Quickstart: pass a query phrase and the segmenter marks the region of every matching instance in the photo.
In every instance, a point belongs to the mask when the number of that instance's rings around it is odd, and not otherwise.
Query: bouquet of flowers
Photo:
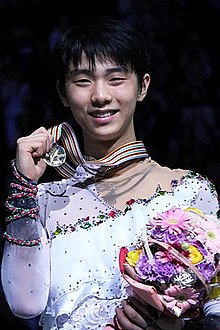
[[[126,246],[121,248],[119,257],[120,269],[125,278],[137,294],[147,302],[161,311],[165,309],[177,317],[181,317],[185,312],[189,312],[199,308],[209,299],[216,298],[220,293],[220,270],[219,266],[220,246],[220,221],[214,215],[205,215],[200,209],[192,208],[183,209],[173,206],[172,208],[164,212],[156,214],[144,228],[133,249],[129,251]],[[136,277],[137,281],[126,275],[126,267],[132,269]]]

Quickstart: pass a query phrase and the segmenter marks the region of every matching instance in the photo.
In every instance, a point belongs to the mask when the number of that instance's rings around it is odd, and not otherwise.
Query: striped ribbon
[[[81,165],[88,171],[94,175],[100,173],[100,167],[109,168],[115,167],[127,161],[136,159],[141,158],[149,158],[149,156],[144,145],[142,141],[133,141],[121,146],[110,153],[104,157],[100,159],[92,161],[86,161],[82,154],[75,134],[73,129],[67,122],[63,122],[48,129],[48,131],[53,137],[53,141],[56,142],[60,139],[66,151],[67,155],[74,166],[70,165],[67,161],[63,164],[55,168],[63,177],[67,178],[71,177],[75,174],[76,170],[75,171],[76,166]],[[99,166],[96,168],[91,169],[91,167],[87,166],[88,163],[92,163]]]

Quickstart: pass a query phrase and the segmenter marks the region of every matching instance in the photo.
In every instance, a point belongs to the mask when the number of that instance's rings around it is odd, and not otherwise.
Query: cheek
[[[127,104],[131,103],[135,103],[137,102],[138,94],[138,90],[132,86],[127,86],[127,88],[122,90],[119,89],[115,91],[115,97],[118,98],[116,99],[122,103]]]
[[[73,98],[72,93],[70,97],[68,97],[68,98],[70,109],[72,113],[72,114],[76,121],[80,124],[84,116],[86,111],[87,103],[86,99],[83,97],[81,93],[77,92]]]
[[[74,107],[76,106],[71,106],[71,112],[73,117],[80,127],[81,126],[83,129],[85,121],[85,117],[84,112],[79,110],[79,108]]]
[[[70,107],[81,107],[89,102],[89,94],[82,90],[79,91],[78,89],[68,89],[66,92],[66,97],[69,103]]]
[[[120,99],[120,104],[122,108],[135,109],[137,101],[137,95],[132,92],[129,94],[123,95]]]

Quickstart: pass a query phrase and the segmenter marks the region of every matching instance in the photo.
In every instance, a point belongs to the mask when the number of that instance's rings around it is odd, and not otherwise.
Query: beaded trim
[[[21,204],[25,204],[28,200],[32,199],[36,203],[37,185],[24,177],[20,174],[17,169],[15,163],[15,159],[11,163],[12,170],[15,177],[19,183],[12,182],[9,187],[14,190],[10,192],[10,193],[6,200],[5,205],[7,211],[11,214],[5,217],[6,226],[10,221],[15,221],[23,217],[31,218],[37,220],[39,211],[39,206],[37,205],[33,207],[29,208],[24,208],[20,206],[14,206],[12,202],[16,200],[16,199],[21,201]],[[32,246],[40,244],[40,239],[28,240],[18,239],[14,236],[11,235],[6,232],[4,232],[3,236],[8,242],[23,246]]]
[[[138,198],[136,200],[132,198],[126,202],[126,206],[124,211],[115,210],[111,210],[106,214],[100,214],[96,216],[96,219],[91,220],[89,216],[80,219],[74,224],[65,225],[67,224],[60,225],[58,221],[56,228],[52,233],[52,238],[54,238],[61,234],[61,235],[70,234],[76,231],[80,228],[88,231],[92,227],[97,226],[108,220],[110,218],[116,219],[121,213],[126,214],[132,208],[132,204],[139,203],[145,205],[151,201],[154,198],[161,195],[165,195],[170,193],[170,192],[163,190],[160,185],[158,185],[155,194],[148,199],[143,199]],[[197,179],[201,181],[205,179],[202,175],[192,171],[189,171],[187,175],[183,176],[179,181],[176,179],[171,180],[171,185],[173,189],[175,188],[186,179],[189,178],[189,179],[193,178]],[[212,194],[216,195],[216,191],[213,185],[208,181],[210,190]],[[218,209],[217,215],[219,218],[220,212]]]
[[[28,180],[20,174],[19,173],[16,167],[15,160],[12,160],[11,165],[13,173],[15,177],[21,184],[12,182],[9,187],[18,190],[22,191],[20,192],[11,192],[7,199],[5,203],[5,207],[9,210],[10,210],[12,214],[10,216],[6,216],[5,220],[6,222],[7,223],[11,221],[16,220],[21,217],[29,216],[30,217],[36,219],[38,215],[39,207],[37,206],[33,208],[29,208],[25,209],[21,207],[15,207],[12,203],[11,205],[10,200],[12,200],[24,198],[23,203],[25,203],[25,198],[36,200],[37,188],[37,186]]]
[[[15,189],[20,190],[23,192],[26,192],[33,196],[37,194],[37,186],[36,186],[29,184],[31,185],[30,188],[24,185],[23,185],[16,183],[12,182],[10,185],[10,187]]]
[[[26,240],[18,239],[15,237],[10,235],[6,232],[4,232],[3,235],[4,238],[11,243],[22,246],[28,246],[26,247],[40,245],[41,241],[40,239],[30,240]]]
[[[19,218],[26,217],[32,218],[36,220],[38,218],[38,214],[39,208],[37,205],[35,208],[28,209],[24,209],[20,207],[17,207],[13,206],[7,202],[6,201],[5,205],[11,212],[12,214],[8,216],[5,217],[5,221],[7,225],[9,222],[18,220]]]
[[[16,165],[16,160],[14,160],[16,159],[12,160],[11,165],[14,176],[18,179],[19,183],[20,182],[26,186],[32,189],[32,191],[34,191],[38,188],[36,188],[36,183],[37,182],[33,181],[27,179],[22,175],[18,172]],[[33,182],[35,183],[32,183]]]
[[[24,198],[22,201],[24,204],[27,199],[31,199],[31,197],[34,201],[36,199],[36,195],[32,193],[28,193],[21,191],[23,192],[17,193],[10,193],[10,194],[7,198],[5,204],[6,209],[10,210],[10,215],[5,217],[5,220],[6,224],[10,222],[18,219],[22,217],[27,217],[27,216],[34,219],[37,219],[39,210],[39,206],[37,204],[35,207],[31,208],[26,208],[15,206],[10,202],[16,199],[19,199]],[[21,190],[26,187],[19,185],[19,189]]]
[[[77,221],[74,225],[70,224],[71,225],[63,225],[61,226],[58,221],[57,224],[57,226],[55,231],[52,234],[52,238],[54,238],[59,235],[62,234],[69,234],[77,230],[77,227],[88,230],[91,227],[97,226],[101,224],[107,220],[109,218],[107,217],[116,218],[119,212],[113,210],[109,212],[108,215],[101,214],[97,216],[96,220],[94,220],[90,221],[90,217],[88,215],[86,218],[82,218]]]
[[[66,234],[70,234],[74,232],[79,228],[81,228],[87,230],[91,228],[91,227],[98,226],[104,222],[106,222],[109,218],[116,219],[121,213],[125,213],[124,214],[130,210],[131,210],[131,205],[136,202],[141,204],[141,200],[129,199],[131,200],[126,201],[126,205],[127,205],[124,211],[125,212],[123,212],[119,210],[111,210],[106,214],[101,214],[97,215],[96,219],[92,220],[91,221],[89,216],[79,219],[76,223],[72,225],[73,224],[65,225],[67,224],[60,225],[58,221],[57,224],[56,228],[54,232],[52,232],[52,238],[54,238],[59,235],[61,234],[65,235]]]

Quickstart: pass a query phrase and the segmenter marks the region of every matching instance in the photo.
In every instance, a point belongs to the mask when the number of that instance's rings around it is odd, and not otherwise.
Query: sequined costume
[[[32,182],[33,187],[37,187],[36,197],[39,208],[39,215],[36,219],[24,216],[7,223],[7,237],[2,266],[2,277],[4,289],[8,303],[16,315],[23,317],[30,317],[42,313],[41,321],[45,330],[52,329],[68,329],[93,330],[102,329],[115,313],[115,308],[123,297],[127,295],[127,287],[120,274],[118,262],[118,255],[120,247],[133,245],[148,220],[158,212],[165,211],[173,205],[183,208],[188,207],[197,207],[207,214],[216,214],[219,208],[216,191],[211,183],[204,177],[191,171],[173,170],[161,166],[151,159],[133,161],[126,166],[122,165],[110,172],[101,180],[97,181],[87,177],[86,171],[82,166],[78,166],[74,177],[56,182],[45,183],[37,185]],[[220,301],[216,300],[208,304],[205,309],[206,315],[220,313]],[[31,208],[35,206],[36,200],[26,198],[24,202],[26,208],[29,201]],[[27,246],[21,242],[34,242],[39,240],[39,244]],[[22,240],[17,245],[14,238]],[[10,192],[17,190],[15,186]],[[16,197],[15,204],[20,200]],[[22,207],[21,199],[18,205]]]

